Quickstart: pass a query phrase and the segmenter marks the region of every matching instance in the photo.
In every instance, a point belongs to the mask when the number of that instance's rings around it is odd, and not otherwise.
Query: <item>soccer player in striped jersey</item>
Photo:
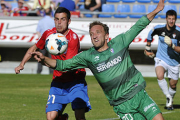
[[[135,67],[131,60],[128,50],[130,44],[134,39],[153,19],[157,13],[164,9],[164,0],[160,0],[155,10],[138,20],[127,32],[120,34],[111,40],[112,41],[107,42],[109,38],[109,29],[107,25],[102,23],[98,21],[95,21],[90,24],[89,31],[91,39],[93,46],[88,50],[82,52],[70,59],[64,61],[62,60],[54,60],[50,58],[46,57],[40,52],[33,52],[31,53],[37,61],[42,61],[56,70],[65,71],[71,70],[79,68],[90,68],[95,77],[102,88],[110,104],[113,108],[116,114],[123,120],[146,120],[144,119],[151,120],[163,120],[163,117],[159,108],[156,103],[152,100],[145,90],[146,83],[142,75]]]
[[[55,70],[54,70],[52,79],[51,86],[47,103],[46,108],[47,119],[50,120],[67,120],[67,114],[62,114],[65,108],[68,103],[71,103],[72,107],[72,108],[75,112],[75,114],[76,120],[85,120],[85,112],[88,112],[91,108],[87,91],[87,84],[85,80],[85,77],[86,73],[84,68],[80,69],[73,70],[66,72]],[[44,49],[45,47],[45,42],[47,38],[50,34],[57,33],[61,33],[66,36],[66,37],[68,41],[68,47],[66,52],[61,55],[51,55],[52,59],[66,60],[71,58],[76,55],[79,51],[80,47],[80,43],[77,34],[70,29],[68,27],[71,22],[70,15],[70,11],[65,8],[61,7],[60,7],[56,9],[56,10],[54,18],[55,26],[54,28],[46,30],[36,44],[29,48],[22,61],[19,66],[14,69],[17,74],[20,73],[20,70],[23,70],[25,63],[33,56],[30,53],[37,50],[38,49]]]
[[[159,36],[158,47],[156,55],[155,59],[154,57],[155,63],[155,71],[157,76],[157,80],[160,87],[165,95],[167,100],[166,104],[166,108],[169,110],[173,110],[173,98],[176,92],[176,86],[178,81],[179,75],[180,52],[180,27],[179,27],[175,25],[177,17],[177,15],[176,11],[172,10],[168,10],[166,13],[166,24],[162,25],[158,25],[156,26],[149,32],[148,37],[145,53],[149,55],[153,55],[154,54],[151,50],[150,48],[152,40],[153,40],[153,36],[157,35]],[[169,88],[168,90],[168,85],[166,79],[165,81],[164,75],[166,72],[167,71],[168,72],[169,84]]]

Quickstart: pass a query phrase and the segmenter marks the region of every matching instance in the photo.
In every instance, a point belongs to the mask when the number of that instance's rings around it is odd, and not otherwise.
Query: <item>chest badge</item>
[[[100,60],[99,59],[99,56],[97,56],[93,59],[96,61]]]
[[[177,37],[176,36],[175,32],[173,35],[173,38]]]
[[[165,36],[165,32],[162,32],[161,35],[164,36]]]
[[[114,51],[112,47],[110,51],[112,52],[110,53],[114,53]]]

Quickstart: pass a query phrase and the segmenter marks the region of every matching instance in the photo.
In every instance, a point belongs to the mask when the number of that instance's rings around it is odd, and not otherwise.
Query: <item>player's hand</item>
[[[19,65],[19,66],[15,68],[15,73],[18,74],[21,72],[19,71],[24,69],[25,68],[21,65]]]
[[[175,48],[175,44],[173,44],[171,39],[167,36],[165,36],[164,41],[167,45],[173,49]]]
[[[164,8],[164,1],[166,0],[159,0],[159,2],[156,8],[157,9],[160,11],[162,11]]]
[[[166,36],[164,37],[164,41],[170,48],[172,46],[172,42],[170,38],[171,37]]]
[[[144,54],[147,56],[151,58],[154,58],[155,56],[156,55],[152,52],[154,51],[149,52],[146,50],[144,50]]]
[[[33,55],[35,59],[39,62],[43,62],[45,58],[45,56],[40,52],[36,51],[36,52],[29,53]]]

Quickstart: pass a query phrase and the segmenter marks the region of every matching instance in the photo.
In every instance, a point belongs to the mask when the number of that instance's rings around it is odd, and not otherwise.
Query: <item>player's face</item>
[[[68,21],[67,14],[65,13],[56,13],[55,16],[54,20],[55,22],[55,26],[58,33],[61,33],[65,35],[68,31],[68,25],[69,25],[71,20],[69,19]]]
[[[167,23],[167,27],[170,29],[175,25],[176,19],[174,15],[168,15],[166,19]]]
[[[108,34],[105,34],[104,28],[100,25],[94,25],[90,30],[90,35],[92,43],[96,49],[97,50],[100,52],[106,50],[108,48],[107,41],[107,40],[109,36]]]

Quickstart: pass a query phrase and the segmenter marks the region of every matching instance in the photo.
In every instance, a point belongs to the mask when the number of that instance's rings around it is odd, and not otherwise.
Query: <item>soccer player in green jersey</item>
[[[155,10],[138,20],[127,32],[120,34],[113,39],[109,42],[106,41],[109,39],[109,29],[107,25],[97,21],[91,23],[89,29],[91,40],[94,46],[88,50],[82,52],[70,59],[64,61],[62,60],[54,60],[45,56],[39,52],[33,52],[31,53],[37,61],[42,62],[48,66],[57,70],[62,71],[66,71],[81,68],[90,68],[95,77],[102,88],[110,104],[113,108],[116,114],[123,120],[128,120],[132,119],[137,120],[164,120],[160,110],[156,104],[149,96],[145,91],[146,83],[141,73],[136,69],[131,60],[128,50],[130,44],[137,35],[152,21],[156,14],[163,10],[164,6],[164,0],[160,0]]]

